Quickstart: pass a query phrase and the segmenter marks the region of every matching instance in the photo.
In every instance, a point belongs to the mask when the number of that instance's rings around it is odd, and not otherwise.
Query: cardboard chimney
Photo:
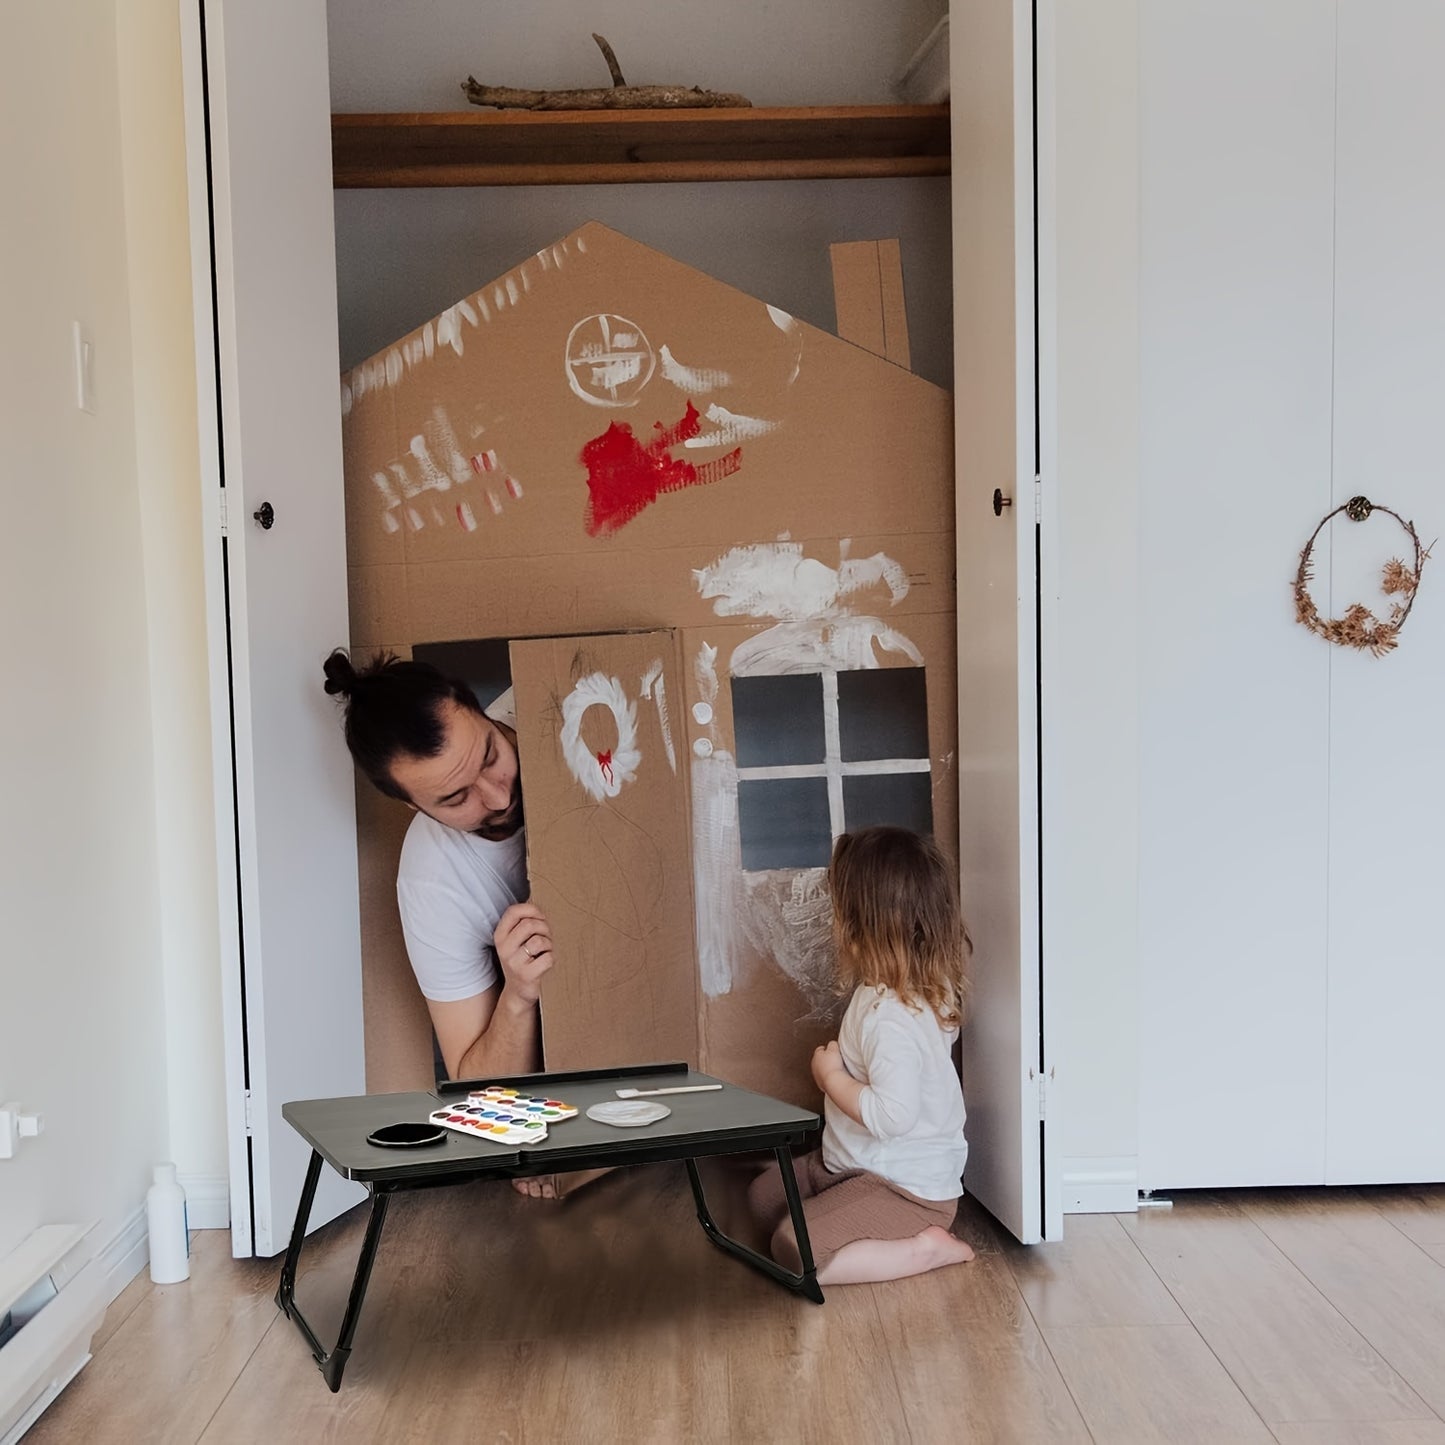
[[[954,534],[951,397],[876,351],[907,361],[895,248],[834,248],[843,340],[593,222],[552,245],[342,376],[352,648],[421,655],[473,680],[483,698],[514,685],[533,897],[553,923],[557,962],[543,989],[544,1062],[550,1070],[676,1058],[781,1098],[816,1104],[808,1059],[837,1023],[824,869],[834,835],[884,820],[932,831],[951,852],[957,842]],[[361,783],[358,794],[368,1089],[429,1087],[434,1063],[426,1008],[407,961],[395,904],[395,870],[409,811]]]

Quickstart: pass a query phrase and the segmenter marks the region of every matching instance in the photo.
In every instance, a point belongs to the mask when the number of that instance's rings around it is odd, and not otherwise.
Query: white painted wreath
[[[563,726],[560,735],[560,743],[564,757],[574,777],[592,798],[616,797],[624,784],[634,780],[642,758],[636,740],[636,704],[628,699],[619,681],[598,672],[581,679],[562,703]],[[617,730],[617,740],[612,749],[592,752],[580,736],[581,720],[588,709],[601,705],[611,711]]]

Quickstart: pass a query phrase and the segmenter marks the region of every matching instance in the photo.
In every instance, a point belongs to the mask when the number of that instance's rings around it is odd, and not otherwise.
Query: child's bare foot
[[[612,1171],[608,1168],[597,1169],[513,1179],[512,1186],[518,1193],[530,1198],[556,1200],[565,1199],[582,1187]]]
[[[866,1239],[853,1242],[839,1250],[817,1274],[821,1285],[875,1282],[905,1278],[950,1265],[970,1261],[975,1257],[972,1247],[940,1226],[934,1225],[907,1239],[888,1241]]]

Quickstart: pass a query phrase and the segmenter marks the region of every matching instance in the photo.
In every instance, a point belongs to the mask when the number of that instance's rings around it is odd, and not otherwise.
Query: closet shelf
[[[912,177],[947,175],[950,164],[949,110],[947,104],[795,108],[757,108],[663,111],[564,112],[488,111],[332,115],[333,173],[335,188],[446,187],[784,179]]]

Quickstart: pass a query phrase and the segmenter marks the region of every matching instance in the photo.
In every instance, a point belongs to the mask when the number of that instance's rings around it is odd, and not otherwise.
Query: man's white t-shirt
[[[922,1199],[946,1201],[957,1198],[968,1149],[964,1134],[965,1110],[960,1081],[950,1055],[959,1030],[942,1028],[930,1007],[910,1008],[892,991],[863,986],[856,989],[839,1027],[839,1049],[849,1074],[864,1085],[858,1103],[862,1126],[827,1099],[821,1152],[825,1166],[836,1173],[860,1168],[886,1179]]]
[[[397,897],[408,955],[422,992],[427,999],[442,1002],[471,998],[502,981],[492,942],[495,927],[506,908],[529,897],[524,828],[504,841],[492,841],[448,827],[418,811],[407,830],[398,866]],[[485,710],[489,718],[514,727],[510,689]]]

